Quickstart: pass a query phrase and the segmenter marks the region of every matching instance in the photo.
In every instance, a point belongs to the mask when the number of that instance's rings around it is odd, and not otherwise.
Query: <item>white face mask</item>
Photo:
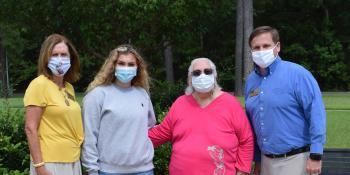
[[[207,75],[203,73],[199,76],[192,76],[192,85],[195,91],[202,93],[206,93],[211,91],[214,87],[215,80],[214,75],[214,74]]]
[[[272,48],[268,50],[257,51],[253,51],[252,53],[252,56],[254,63],[258,65],[259,67],[264,68],[265,68],[272,64],[277,57],[277,56],[274,55],[273,51],[277,45],[277,44]]]
[[[65,75],[71,66],[70,62],[70,58],[68,57],[62,57],[54,56],[50,58],[48,65],[48,67],[54,75],[62,77]]]

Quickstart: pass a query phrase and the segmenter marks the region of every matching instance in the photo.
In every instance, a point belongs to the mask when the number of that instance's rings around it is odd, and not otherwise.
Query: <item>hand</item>
[[[309,158],[307,161],[307,164],[306,169],[307,173],[312,174],[319,174],[321,173],[322,161],[322,160],[319,161],[313,160]]]
[[[260,175],[261,169],[261,163],[259,162],[255,162],[255,165],[253,174],[256,175]]]
[[[249,175],[249,173],[246,173],[239,170],[237,170],[236,175]]]
[[[45,165],[43,166],[37,167],[36,169],[37,175],[52,175],[52,173],[48,171],[45,167]]]

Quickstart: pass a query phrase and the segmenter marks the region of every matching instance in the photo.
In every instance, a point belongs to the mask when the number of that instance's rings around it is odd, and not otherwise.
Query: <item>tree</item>
[[[244,27],[243,18],[243,3],[241,3],[245,0],[237,0],[236,17],[236,39],[235,58],[235,95],[240,96],[243,94],[243,68],[243,64],[242,60],[243,56],[243,31]]]
[[[173,55],[171,43],[165,39],[164,42],[164,51],[165,65],[166,75],[166,79],[169,83],[174,84],[175,81],[174,80],[173,62]]]
[[[244,67],[243,82],[245,82],[247,78],[253,67],[253,64],[251,56],[251,50],[249,44],[249,37],[251,33],[253,30],[253,0],[243,0],[243,7],[244,15],[243,13],[244,19],[244,23],[243,30],[244,34],[243,43],[243,57],[241,57],[245,60],[243,62]]]
[[[251,53],[248,41],[249,40],[249,36],[253,29],[253,4],[252,0],[237,0],[236,23],[236,40],[235,71],[235,95],[242,96],[243,94],[243,85],[247,77],[252,69],[252,65],[253,65],[251,57]]]
[[[0,82],[1,88],[0,92],[2,92],[1,95],[2,96],[5,98],[8,98],[9,92],[8,69],[8,65],[7,60],[6,51],[3,45],[3,42],[1,34],[0,37],[0,79],[1,77]]]
[[[148,63],[151,77],[159,81],[170,80],[186,82],[188,64],[193,58],[202,57],[208,57],[216,63],[218,72],[219,84],[227,91],[232,91],[235,84],[236,95],[242,94],[244,81],[252,66],[248,44],[248,37],[251,31],[251,8],[252,0],[220,0],[216,1],[204,0],[193,1],[185,0],[170,1],[166,0],[139,1],[133,0],[117,0],[109,1],[83,0],[76,1],[60,0],[41,1],[37,0],[29,0],[18,3],[17,1],[3,0],[0,4],[0,31],[3,35],[3,45],[6,49],[9,60],[9,76],[11,86],[18,92],[23,92],[30,80],[36,76],[36,66],[41,44],[47,36],[53,33],[60,33],[72,40],[79,53],[82,66],[82,79],[74,85],[78,91],[83,91],[87,85],[93,78],[110,50],[121,44],[130,42],[138,48]],[[350,17],[348,0],[328,0],[316,1],[312,0],[300,1],[263,0],[254,2],[254,20],[257,25],[271,25],[280,30],[282,51],[280,55],[285,59],[300,63],[309,69],[315,76],[323,89],[349,89],[350,68],[350,59],[345,58],[350,55],[349,42],[349,36]],[[237,11],[237,17],[236,34],[233,30],[236,21],[231,18]],[[241,2],[242,10],[237,6]]]
[[[343,91],[349,90],[349,86],[350,74],[350,63],[346,57],[346,52],[350,53],[348,47],[350,42],[349,37],[349,30],[346,29],[350,26],[350,14],[348,10],[350,6],[349,0],[330,0],[314,1],[310,0],[304,1],[291,1],[265,0],[263,1],[256,1],[256,6],[260,7],[255,9],[255,20],[258,25],[270,25],[275,27],[279,30],[281,43],[281,50],[280,55],[283,59],[301,64],[309,70],[315,77],[320,86],[322,91],[330,90]]]

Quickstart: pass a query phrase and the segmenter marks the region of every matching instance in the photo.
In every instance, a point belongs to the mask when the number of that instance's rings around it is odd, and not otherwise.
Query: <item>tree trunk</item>
[[[253,67],[253,63],[251,54],[251,50],[249,44],[249,37],[251,33],[253,30],[253,0],[243,0],[243,7],[244,11],[243,18],[244,27],[243,32],[244,32],[243,47],[243,57],[242,57],[244,61],[243,66],[244,64],[243,76],[243,82],[245,85],[245,83],[250,72],[252,71]]]
[[[166,75],[166,79],[169,83],[174,84],[174,79],[173,62],[173,56],[171,43],[167,40],[164,40],[163,47],[164,45],[164,53],[165,63]]]
[[[8,66],[7,62],[6,51],[3,45],[2,35],[1,37],[0,35],[0,78],[1,92],[1,96],[5,98],[8,98],[9,92],[8,94],[9,89],[8,74]]]
[[[243,11],[243,6],[242,1],[245,1],[243,0],[237,0],[236,22],[236,39],[235,44],[236,42],[235,51],[235,95],[238,96],[242,96],[243,94],[243,90],[242,71],[242,64],[243,52],[242,54],[243,46],[243,15],[242,17]]]

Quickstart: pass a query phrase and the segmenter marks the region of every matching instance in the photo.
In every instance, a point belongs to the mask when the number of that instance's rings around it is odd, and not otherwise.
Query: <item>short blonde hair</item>
[[[38,75],[44,75],[47,77],[52,78],[53,74],[49,68],[48,67],[48,63],[52,54],[52,52],[55,46],[60,43],[63,42],[67,45],[70,57],[70,60],[71,66],[68,71],[64,76],[64,80],[69,82],[71,83],[77,81],[80,77],[80,66],[79,57],[77,52],[73,44],[66,37],[59,34],[51,34],[51,35],[47,37],[45,41],[42,44],[39,57],[38,64]]]
[[[132,54],[135,56],[137,64],[137,74],[135,78],[131,81],[131,85],[133,86],[140,87],[144,88],[148,93],[149,91],[149,77],[147,71],[147,66],[144,60],[139,53],[132,45],[128,44],[123,44],[112,50],[102,66],[92,82],[89,85],[86,91],[87,92],[91,91],[93,89],[98,86],[110,84],[115,82],[116,80],[115,73],[114,75],[115,69],[115,65],[119,58],[119,55],[124,54]]]
[[[185,90],[185,94],[188,95],[192,94],[194,91],[194,89],[191,82],[192,78],[193,67],[195,63],[201,60],[204,60],[208,62],[210,66],[213,71],[213,72],[215,79],[214,89],[212,90],[221,90],[221,88],[217,82],[217,73],[215,64],[208,58],[197,58],[192,60],[190,65],[188,69],[187,86]]]

